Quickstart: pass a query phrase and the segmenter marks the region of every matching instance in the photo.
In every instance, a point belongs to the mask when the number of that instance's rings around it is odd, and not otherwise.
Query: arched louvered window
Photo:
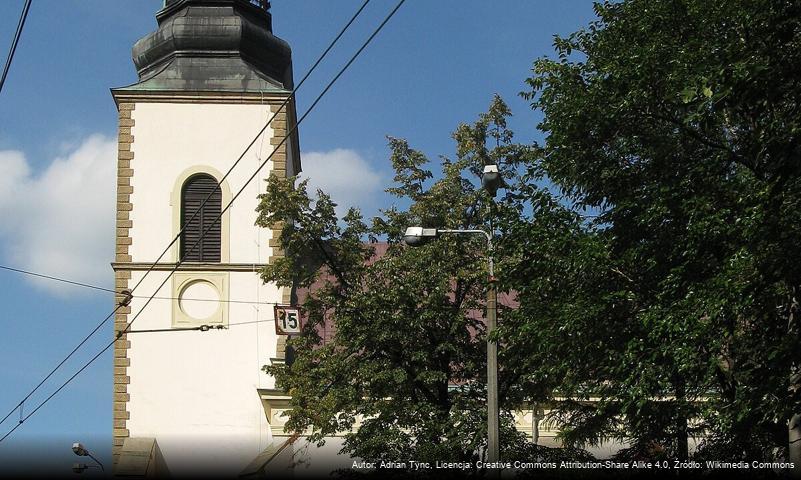
[[[221,220],[220,216],[222,202],[221,191],[215,178],[206,174],[199,174],[189,178],[183,186],[181,194],[181,225],[183,229],[180,248],[182,261],[197,262],[221,262]],[[212,195],[202,207],[203,201],[210,195]]]

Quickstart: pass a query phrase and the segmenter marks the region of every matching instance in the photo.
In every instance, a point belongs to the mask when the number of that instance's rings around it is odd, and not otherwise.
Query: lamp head
[[[80,443],[79,442],[75,442],[72,446],[72,450],[76,455],[81,456],[87,456],[89,453],[87,449]]]
[[[497,192],[497,191],[501,186],[503,182],[499,172],[498,166],[494,164],[484,166],[481,182],[484,189],[494,198]]]
[[[403,242],[412,247],[422,246],[437,236],[437,229],[433,228],[425,228],[416,226],[407,228],[403,237]]]

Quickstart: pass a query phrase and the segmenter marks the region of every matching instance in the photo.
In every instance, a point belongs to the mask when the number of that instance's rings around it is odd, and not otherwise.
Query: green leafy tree
[[[307,190],[307,183],[271,177],[260,202],[258,224],[264,226],[282,225],[280,243],[286,255],[262,270],[263,280],[306,292],[301,302],[307,320],[302,334],[290,341],[297,355],[291,367],[276,365],[264,367],[292,397],[287,429],[298,432],[310,432],[309,439],[323,444],[325,437],[346,431],[343,452],[369,460],[477,460],[486,447],[486,340],[483,320],[487,280],[485,239],[445,236],[420,248],[409,248],[399,242],[407,226],[421,225],[430,228],[489,228],[489,198],[476,184],[484,165],[502,159],[517,162],[529,149],[515,144],[505,122],[510,111],[498,97],[475,124],[459,126],[454,135],[457,145],[456,159],[442,158],[441,177],[435,182],[426,157],[398,138],[389,138],[395,185],[387,190],[409,208],[391,207],[368,225],[354,208],[338,219],[332,200],[320,190],[314,200]],[[502,419],[502,438],[508,446],[520,444],[521,437],[514,429],[507,408]],[[327,321],[337,326],[333,339],[325,343],[319,328]],[[381,255],[376,255],[376,238],[386,239],[388,246]]]
[[[799,324],[801,175],[800,117],[801,4],[793,1],[755,0],[627,0],[596,4],[597,22],[555,42],[557,57],[537,60],[526,95],[545,116],[539,127],[548,135],[539,161],[529,165],[529,178],[551,178],[571,204],[599,215],[588,220],[586,232],[562,228],[564,245],[576,253],[553,262],[534,251],[515,267],[513,284],[536,278],[529,288],[520,287],[522,308],[503,334],[524,339],[532,353],[521,368],[541,381],[530,390],[559,391],[566,399],[556,411],[565,425],[564,438],[571,444],[595,443],[605,438],[628,439],[633,445],[623,455],[688,457],[687,436],[704,434],[699,456],[757,458],[783,457],[788,449],[788,419],[801,410],[799,391]],[[518,225],[517,239],[532,238],[539,227],[533,222]],[[592,396],[601,399],[597,404],[582,402]]]

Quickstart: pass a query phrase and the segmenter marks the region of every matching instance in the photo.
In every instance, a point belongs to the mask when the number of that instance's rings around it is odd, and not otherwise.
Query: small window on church
[[[221,262],[221,221],[220,217],[221,209],[221,192],[216,179],[209,175],[200,174],[191,177],[187,180],[182,189],[181,202],[181,225],[183,229],[180,248],[182,261],[195,262]],[[203,202],[208,196],[212,195],[202,207]]]

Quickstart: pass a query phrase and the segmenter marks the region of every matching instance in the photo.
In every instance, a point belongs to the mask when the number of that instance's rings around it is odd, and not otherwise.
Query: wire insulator
[[[122,307],[128,306],[133,298],[133,293],[129,290],[123,290],[119,293],[125,297],[121,300],[120,299],[119,305]]]

